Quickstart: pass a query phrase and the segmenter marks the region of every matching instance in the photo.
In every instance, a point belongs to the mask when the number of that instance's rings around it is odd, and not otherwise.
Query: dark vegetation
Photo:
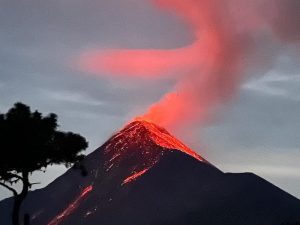
[[[49,165],[62,164],[68,167],[79,163],[85,157],[81,152],[88,147],[88,143],[81,135],[70,132],[65,132],[58,130],[57,115],[52,113],[45,116],[41,113],[37,111],[32,112],[30,108],[26,105],[21,103],[16,103],[6,114],[0,114],[0,185],[11,191],[14,197],[14,201],[12,213],[12,219],[13,225],[19,225],[20,221],[19,217],[21,204],[34,184],[30,182],[30,175],[35,171],[45,171]],[[29,224],[29,214],[24,214],[24,224]],[[17,183],[22,183],[21,192],[15,188]],[[85,172],[83,168],[79,165],[78,168]]]

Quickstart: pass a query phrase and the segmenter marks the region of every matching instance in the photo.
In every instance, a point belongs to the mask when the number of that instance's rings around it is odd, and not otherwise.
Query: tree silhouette
[[[69,132],[58,131],[57,116],[53,113],[46,116],[37,111],[31,112],[30,107],[21,103],[17,103],[5,114],[0,114],[0,185],[6,188],[12,192],[14,196],[14,201],[12,213],[12,217],[13,225],[19,225],[19,215],[21,205],[33,184],[29,180],[29,175],[35,171],[44,170],[50,165],[57,164],[63,164],[67,166],[71,166],[76,163],[80,163],[84,156],[81,152],[86,149],[88,144],[83,136]],[[19,182],[23,184],[20,193],[15,188],[15,184]]]

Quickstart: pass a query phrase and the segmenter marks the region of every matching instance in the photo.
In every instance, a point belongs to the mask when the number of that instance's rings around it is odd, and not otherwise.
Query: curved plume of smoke
[[[126,76],[146,77],[150,79],[169,75],[176,71],[185,71],[176,79],[178,80],[174,92],[168,93],[158,102],[151,106],[142,117],[164,126],[185,125],[191,122],[205,122],[212,108],[231,99],[236,92],[248,69],[252,67],[262,67],[265,61],[272,61],[272,56],[261,50],[267,42],[275,40],[283,44],[292,41],[299,41],[299,30],[300,25],[299,12],[300,0],[170,0],[155,0],[156,5],[172,11],[183,18],[191,27],[194,33],[195,41],[189,45],[178,49],[166,50],[143,49],[137,50],[124,49],[101,52],[94,51],[84,54],[81,60],[81,68],[94,73],[104,71],[114,74],[122,74]]]

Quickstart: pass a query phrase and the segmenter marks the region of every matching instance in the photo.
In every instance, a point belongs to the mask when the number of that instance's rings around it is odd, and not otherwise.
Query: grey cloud
[[[84,105],[95,106],[99,106],[103,104],[103,103],[84,94],[76,92],[61,91],[57,91],[41,90],[41,93],[50,99],[59,101],[67,103],[75,103]]]
[[[230,107],[226,107],[225,112],[223,112],[221,121],[217,121],[214,126],[207,128],[207,134],[213,136],[208,140],[213,141],[212,137],[217,138],[225,146],[231,147],[233,144],[241,147],[246,146],[250,147],[267,146],[271,149],[281,147],[283,150],[287,148],[300,148],[300,126],[297,124],[300,124],[300,108],[299,101],[290,100],[286,98],[278,98],[278,96],[262,95],[258,95],[252,92],[251,93],[243,91],[236,102]]]
[[[286,98],[292,100],[298,101],[300,100],[299,96],[300,84],[300,74],[294,75],[296,74],[289,74],[291,75],[279,73],[276,71],[269,71],[269,72],[260,78],[253,79],[245,83],[242,87],[245,90],[256,92],[255,94],[271,95]]]

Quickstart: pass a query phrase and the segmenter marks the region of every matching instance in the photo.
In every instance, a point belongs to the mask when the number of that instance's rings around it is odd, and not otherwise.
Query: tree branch
[[[0,185],[6,188],[12,192],[13,192],[14,196],[17,196],[18,194],[16,190],[6,184],[2,182],[0,182]]]
[[[32,188],[33,185],[41,184],[41,182],[35,182],[33,183],[29,183],[29,188]]]
[[[8,173],[8,175],[19,180],[23,180],[23,177],[19,175],[12,173]]]

